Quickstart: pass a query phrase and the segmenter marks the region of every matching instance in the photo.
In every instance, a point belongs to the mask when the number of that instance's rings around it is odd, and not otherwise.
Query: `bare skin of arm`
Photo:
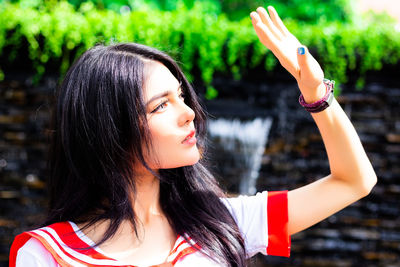
[[[377,177],[352,124],[339,104],[334,100],[331,106],[319,113],[311,113],[313,118],[319,129],[327,152],[330,166],[330,174],[312,183],[290,191],[288,195],[288,205],[289,219],[288,230],[290,235],[297,233],[317,223],[367,195],[377,182]],[[323,82],[324,74],[319,64],[302,44],[287,29],[274,8],[270,6],[267,11],[261,7],[250,14],[255,31],[259,39],[267,48],[271,50],[280,62],[297,81],[299,88],[307,103],[315,102],[325,94],[326,90]],[[302,56],[297,52],[299,47],[305,48],[305,52]]]

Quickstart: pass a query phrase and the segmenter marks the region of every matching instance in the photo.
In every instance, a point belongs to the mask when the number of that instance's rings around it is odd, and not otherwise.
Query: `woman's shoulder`
[[[37,262],[46,262],[46,265],[33,265],[36,266],[48,266],[47,261],[49,258],[61,265],[76,266],[87,266],[81,263],[91,262],[92,261],[96,263],[100,260],[102,264],[104,263],[112,265],[108,258],[103,255],[94,247],[94,243],[87,238],[85,239],[82,232],[79,229],[73,222],[60,222],[22,233],[16,236],[10,250],[10,266],[28,266],[16,264],[19,262],[33,259]]]
[[[56,242],[51,234],[48,234],[49,231],[55,232],[66,232],[69,228],[70,224],[67,222],[59,222],[47,226],[24,232],[16,236],[12,244],[10,251],[10,259],[9,257],[10,266],[58,266],[58,265],[53,256],[49,247]],[[53,239],[53,241],[49,240]]]
[[[40,241],[32,237],[17,251],[15,266],[19,267],[20,266],[32,266],[37,267],[42,266],[55,267],[59,266],[57,262],[52,255],[45,247]]]
[[[59,222],[46,226],[42,227],[32,230],[24,232],[16,236],[12,244],[10,254],[16,256],[16,254],[20,249],[25,248],[27,243],[32,244],[32,243],[36,244],[35,249],[39,243],[40,243],[47,248],[61,246],[66,244],[70,245],[75,240],[74,236],[76,236],[76,228],[72,222]],[[37,240],[34,242],[30,241],[32,240]]]

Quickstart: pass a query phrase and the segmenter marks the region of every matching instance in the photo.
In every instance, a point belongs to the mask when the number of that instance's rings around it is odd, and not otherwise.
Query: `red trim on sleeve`
[[[267,255],[290,257],[290,251],[291,239],[288,233],[288,200],[287,195],[288,191],[272,191],[268,193],[267,211],[268,223],[268,245],[266,251]]]

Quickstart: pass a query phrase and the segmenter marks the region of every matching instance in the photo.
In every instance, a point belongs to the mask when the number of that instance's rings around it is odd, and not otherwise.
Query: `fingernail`
[[[305,48],[303,47],[299,47],[298,50],[298,54],[300,55],[304,55],[305,53]]]

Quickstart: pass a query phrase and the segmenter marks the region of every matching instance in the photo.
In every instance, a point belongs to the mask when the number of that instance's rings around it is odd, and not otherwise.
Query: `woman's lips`
[[[182,142],[182,144],[187,144],[191,145],[195,144],[197,140],[195,136],[195,132],[193,129],[186,137]]]

